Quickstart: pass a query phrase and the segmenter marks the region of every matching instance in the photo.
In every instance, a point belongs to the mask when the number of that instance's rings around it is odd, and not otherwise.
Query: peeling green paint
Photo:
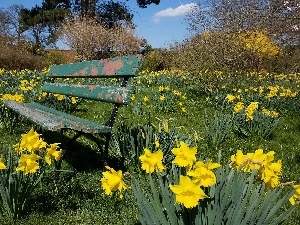
[[[59,83],[45,83],[43,87],[43,91],[48,92],[70,96],[78,97],[100,101],[108,102],[113,103],[123,104],[127,105],[130,101],[130,97],[133,91],[131,88],[121,87],[108,86],[90,85],[78,85]]]
[[[133,76],[137,76],[138,71],[141,69],[141,62],[142,56],[138,55],[139,56],[125,56],[102,60],[97,60],[61,65],[55,65],[51,67],[48,76],[53,77],[101,77],[122,77],[126,76],[130,77]]]

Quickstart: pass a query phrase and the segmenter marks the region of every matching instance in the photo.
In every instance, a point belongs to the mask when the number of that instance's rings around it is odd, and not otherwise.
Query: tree
[[[139,7],[144,8],[148,7],[146,6],[152,4],[153,3],[157,5],[160,3],[160,0],[137,0],[137,2],[139,6]]]
[[[43,0],[42,6],[36,6],[31,9],[22,9],[19,14],[20,18],[20,27],[22,32],[29,31],[33,37],[33,41],[38,48],[54,43],[57,39],[56,32],[61,25],[67,14],[70,12],[80,15],[83,17],[95,17],[102,21],[105,21],[109,27],[113,27],[114,24],[122,22],[129,23],[132,25],[132,20],[133,16],[127,7],[124,2],[109,0]],[[159,4],[160,0],[137,0],[138,7],[145,8],[152,3]]]
[[[12,42],[19,42],[22,36],[22,33],[19,28],[19,12],[25,8],[21,5],[17,5],[15,4],[8,7],[7,10],[1,9],[0,10],[0,36],[5,37]]]
[[[103,21],[106,25],[107,23],[108,28],[112,28],[113,26],[117,24],[122,25],[120,24],[126,25],[124,26],[129,25],[133,26],[133,21],[132,23],[133,16],[134,15],[130,13],[130,9],[123,3],[119,2],[115,2],[111,0],[103,2],[97,7],[96,12],[96,18],[97,18],[101,21]]]
[[[296,1],[266,0],[233,0],[229,1],[225,0],[210,0],[207,5],[204,5],[198,0],[198,8],[189,14],[188,19],[191,30],[197,32],[205,30],[216,30],[224,32],[239,32],[248,30],[265,30],[278,42],[291,44],[290,43],[300,42],[300,5]]]
[[[24,31],[29,31],[34,39],[33,41],[38,48],[42,47],[51,43],[54,43],[56,39],[55,32],[69,12],[70,3],[69,0],[44,0],[41,6],[36,6],[31,9],[22,9],[19,14],[20,27],[21,31],[26,32]]]

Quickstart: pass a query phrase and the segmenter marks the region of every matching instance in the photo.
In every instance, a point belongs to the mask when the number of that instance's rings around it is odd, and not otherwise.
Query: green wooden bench
[[[102,153],[103,162],[105,165],[108,155],[108,148],[112,133],[112,128],[120,106],[129,104],[131,95],[133,90],[127,86],[128,80],[132,77],[136,77],[141,67],[142,57],[138,55],[136,56],[131,56],[117,57],[108,59],[83,62],[69,64],[55,65],[51,67],[47,76],[52,81],[43,83],[42,91],[52,93],[83,98],[98,101],[112,103],[112,110],[110,115],[105,123],[98,123],[63,112],[36,102],[23,103],[19,103],[9,100],[4,101],[5,106],[9,109],[26,118],[44,130],[49,131],[61,131],[63,137],[66,130],[74,130],[76,133],[68,142],[64,144],[64,148],[67,148],[68,144],[84,134],[91,137],[97,144]],[[115,78],[122,80],[118,86],[109,86],[97,85],[95,81],[98,78],[104,78],[108,79]],[[63,82],[64,79],[59,79],[58,83],[55,78],[87,78],[91,83],[83,85]],[[104,148],[99,139],[101,136],[105,138]]]

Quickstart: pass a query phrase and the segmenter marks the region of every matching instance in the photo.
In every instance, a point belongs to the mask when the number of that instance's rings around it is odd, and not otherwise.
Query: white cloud
[[[164,17],[175,17],[187,14],[190,11],[194,9],[198,9],[198,5],[195,3],[189,3],[191,4],[180,5],[179,7],[175,8],[171,8],[171,7],[164,10],[158,12],[153,16],[153,20],[154,22],[158,22]]]

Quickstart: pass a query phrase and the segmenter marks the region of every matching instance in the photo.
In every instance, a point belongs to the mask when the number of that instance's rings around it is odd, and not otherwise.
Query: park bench
[[[112,134],[112,128],[120,106],[129,104],[131,95],[133,90],[127,84],[129,79],[138,75],[141,65],[142,58],[139,54],[135,56],[128,56],[118,57],[101,60],[97,60],[52,66],[47,75],[48,80],[43,84],[42,91],[44,92],[82,98],[97,101],[112,103],[112,110],[110,115],[105,123],[98,123],[63,112],[36,102],[20,103],[10,100],[5,100],[4,103],[7,108],[15,113],[24,117],[32,122],[43,130],[50,131],[61,131],[63,138],[65,130],[71,130],[75,131],[75,135],[66,143],[63,144],[67,151],[67,145],[83,135],[88,136],[97,144],[102,154],[103,163],[105,164],[108,156],[108,150],[109,144]],[[114,86],[108,85],[105,86],[97,84],[95,80],[99,78],[113,79],[114,78],[121,80],[119,84]],[[75,84],[64,82],[65,79],[56,79],[58,78],[83,78],[91,83],[85,84]],[[104,148],[99,139],[104,137]]]

